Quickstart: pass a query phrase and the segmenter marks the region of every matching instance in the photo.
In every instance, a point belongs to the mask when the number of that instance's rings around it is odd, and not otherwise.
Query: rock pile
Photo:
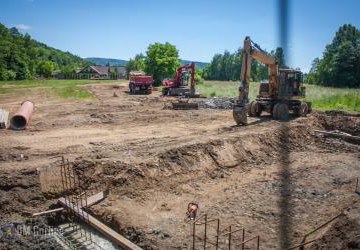
[[[219,98],[215,97],[213,98],[209,98],[199,101],[199,106],[200,108],[211,109],[232,109],[235,101],[235,98]]]

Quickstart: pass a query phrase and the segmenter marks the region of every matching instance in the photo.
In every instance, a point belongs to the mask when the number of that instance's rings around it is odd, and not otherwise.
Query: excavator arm
[[[244,41],[242,53],[242,63],[240,79],[239,95],[237,100],[234,106],[233,113],[234,119],[238,125],[247,125],[247,105],[249,102],[249,95],[248,97],[251,71],[251,66],[253,58],[254,59],[268,66],[270,75],[269,76],[270,96],[277,89],[278,81],[278,68],[277,63],[274,58],[264,51],[255,43],[247,36]]]

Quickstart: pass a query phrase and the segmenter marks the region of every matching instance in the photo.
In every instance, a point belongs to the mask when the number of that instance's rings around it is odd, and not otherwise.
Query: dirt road
[[[246,228],[246,236],[260,235],[263,249],[279,248],[284,237],[289,237],[294,244],[300,241],[303,234],[360,199],[354,192],[355,178],[360,177],[359,146],[333,139],[325,139],[315,134],[314,129],[338,129],[359,136],[360,118],[356,117],[327,116],[319,113],[285,122],[273,121],[266,116],[262,119],[250,118],[250,125],[245,127],[234,126],[231,111],[202,109],[198,110],[176,111],[167,108],[173,98],[164,98],[156,91],[148,96],[127,95],[125,84],[120,84],[118,90],[111,85],[87,85],[87,89],[95,95],[94,100],[78,101],[59,99],[40,89],[34,89],[23,94],[3,95],[0,100],[0,107],[15,112],[19,104],[26,99],[32,100],[37,107],[28,129],[20,132],[1,130],[0,166],[1,220],[6,221],[25,218],[29,213],[46,209],[55,202],[56,194],[41,192],[41,184],[38,178],[38,170],[51,166],[63,155],[71,161],[85,188],[90,190],[101,187],[110,187],[109,198],[90,209],[95,215],[138,244],[149,249],[185,249],[191,244],[190,227],[184,221],[187,204],[194,201],[200,204],[200,214],[208,213],[209,218],[220,218],[222,230],[232,224]],[[241,235],[234,235],[233,243],[240,242]],[[119,97],[112,97],[115,90]],[[225,239],[221,239],[221,244],[226,245]]]

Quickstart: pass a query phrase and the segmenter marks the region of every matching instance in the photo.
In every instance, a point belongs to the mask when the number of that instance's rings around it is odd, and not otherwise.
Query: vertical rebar
[[[76,204],[74,204],[76,207],[78,213],[80,217],[79,222],[80,230],[80,234],[82,238],[83,236],[83,230],[81,224],[82,215],[82,211],[83,211],[79,205],[79,202],[81,205],[81,200],[82,198],[80,193],[76,198]],[[80,199],[80,203],[79,201]]]
[[[216,243],[216,250],[218,250],[219,244],[219,237],[220,223],[220,219],[217,219],[217,228]]]
[[[207,214],[205,214],[204,219],[205,217],[204,232],[204,250],[206,250],[206,246],[207,236]]]
[[[191,249],[195,250],[195,231],[196,223],[194,220],[193,225],[193,248]]]
[[[228,249],[231,250],[231,224],[229,227],[229,236],[227,237],[229,237],[228,241],[229,241]]]
[[[73,184],[72,186],[71,182],[71,175],[70,164],[68,160],[67,161],[67,167],[69,179],[69,189],[72,189]]]
[[[258,235],[257,240],[257,250],[261,249],[260,248],[260,235]]]
[[[70,205],[70,200],[68,196],[68,183],[65,162],[64,156],[62,156],[62,160],[61,167],[63,175],[64,181],[63,180],[64,186],[64,199],[66,204],[69,203]],[[70,210],[68,206],[65,207],[67,207],[67,211],[71,214],[71,208]]]
[[[68,186],[67,173],[65,165],[65,160],[63,156],[62,159],[62,163],[61,165],[63,169],[64,180],[65,186],[64,191],[67,192]]]
[[[245,228],[243,228],[242,233],[242,242],[241,249],[244,250],[245,244],[243,243],[245,240]]]
[[[65,191],[64,176],[63,177],[64,172],[63,174],[63,168],[64,156],[62,156],[62,163],[60,165],[60,170],[61,180],[63,189],[63,193]]]
[[[88,192],[84,191],[85,197],[85,208],[89,207],[88,206],[88,198],[87,193]],[[89,225],[89,215],[90,214],[86,213],[86,220]],[[93,232],[89,231],[90,240],[92,243],[92,233]]]
[[[358,186],[359,178],[357,178],[356,181],[356,185],[355,192],[358,193]]]

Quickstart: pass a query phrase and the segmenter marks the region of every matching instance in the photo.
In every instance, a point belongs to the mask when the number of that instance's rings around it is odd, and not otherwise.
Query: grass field
[[[349,111],[355,111],[360,112],[360,88],[356,89],[323,87],[314,85],[307,85],[306,94],[307,94],[306,101],[312,101],[314,109],[319,109],[323,110],[328,109],[344,110]],[[197,90],[203,95],[210,97],[233,97],[238,95],[238,82],[220,81],[206,81],[203,83],[197,85]],[[250,87],[249,96],[250,94],[250,100],[254,100],[258,92],[259,87],[259,83],[251,82]]]
[[[65,98],[81,99],[92,98],[91,93],[84,89],[81,85],[89,84],[114,83],[127,82],[127,80],[26,80],[22,81],[4,81],[0,82],[0,95],[6,93],[11,93],[31,88],[40,88],[45,89],[60,97]],[[314,85],[307,85],[306,93],[307,93],[306,101],[312,101],[314,109],[334,109],[360,112],[360,88],[356,89],[322,87]],[[197,85],[197,90],[203,95],[209,97],[234,97],[238,95],[238,82],[224,81],[206,81],[203,83]],[[253,82],[250,85],[250,99],[253,100],[258,93],[259,83]]]
[[[111,83],[117,83],[122,82],[127,80],[25,80],[21,81],[0,81],[0,95],[6,93],[11,93],[31,88],[42,88],[47,90],[51,92],[60,97],[66,98],[81,99],[92,98],[92,94],[83,88],[82,85],[88,84]]]

